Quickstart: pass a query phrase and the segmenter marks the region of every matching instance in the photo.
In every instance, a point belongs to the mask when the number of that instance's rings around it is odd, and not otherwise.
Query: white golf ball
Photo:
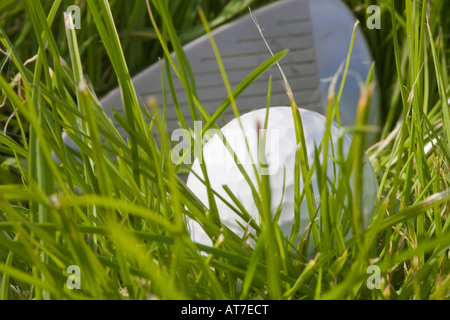
[[[282,208],[279,223],[284,236],[290,236],[294,218],[294,181],[295,155],[297,146],[292,109],[288,107],[271,107],[270,109],[266,134],[266,154],[271,191],[271,211],[274,215],[280,204]],[[219,135],[215,134],[203,147],[203,159],[212,188],[232,205],[237,207],[222,186],[226,185],[250,214],[255,222],[260,223],[260,216],[256,206],[249,186]],[[238,119],[234,119],[223,127],[221,131],[247,173],[256,189],[258,190],[253,164],[259,169],[258,160],[258,141],[257,128],[264,128],[266,109],[260,109],[240,116],[241,128]],[[314,161],[315,146],[319,146],[324,136],[326,125],[326,119],[322,114],[299,108],[303,125],[309,164],[310,166]],[[366,225],[375,202],[378,185],[377,179],[369,160],[365,156],[363,187],[364,211],[364,219]],[[246,227],[247,223],[242,219],[226,204],[216,196],[216,202],[221,222],[234,232],[238,236],[242,237],[245,231],[238,223]],[[203,204],[208,207],[208,195],[204,183],[191,173],[188,178],[187,185]],[[188,227],[193,241],[206,245],[212,245],[212,241],[196,221],[188,219]],[[305,198],[301,204],[300,228],[299,237],[310,222]],[[330,147],[328,155],[327,175],[332,182],[338,166],[333,158],[333,153]],[[338,142],[338,127],[333,123],[331,127],[331,138],[333,149],[336,153]],[[315,170],[311,181],[313,187],[316,203],[320,203],[316,172]],[[351,136],[347,134],[343,138],[343,152],[346,159],[351,143]],[[196,158],[191,168],[203,180],[203,176],[198,157]],[[303,178],[300,176],[300,188],[303,189]],[[249,154],[245,140],[244,133],[251,153]],[[283,180],[284,182],[284,198],[283,195]],[[323,154],[320,158],[323,164]]]

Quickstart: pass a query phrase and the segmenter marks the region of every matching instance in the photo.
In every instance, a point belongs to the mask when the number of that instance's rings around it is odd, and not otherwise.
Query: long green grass
[[[222,74],[229,96],[214,114],[208,114],[195,94],[195,80],[182,49],[184,43],[236,16],[247,12],[247,5],[261,5],[270,1],[186,1],[179,0],[123,1],[79,1],[83,18],[81,30],[65,29],[62,13],[70,3],[66,1],[5,0],[0,5],[0,39],[3,54],[0,58],[0,100],[9,126],[0,135],[0,150],[2,154],[0,196],[0,299],[402,299],[450,299],[450,188],[449,46],[450,20],[447,1],[378,1],[348,0],[370,44],[376,63],[361,93],[355,125],[341,130],[353,133],[353,143],[349,156],[344,159],[341,150],[328,150],[329,126],[339,110],[339,90],[330,90],[326,134],[320,147],[323,152],[335,155],[342,168],[331,193],[324,175],[328,163],[307,163],[301,118],[295,101],[291,101],[298,143],[295,174],[306,186],[303,191],[296,185],[296,218],[300,215],[300,202],[305,198],[310,213],[321,210],[320,220],[312,214],[309,230],[299,230],[295,222],[291,238],[284,239],[277,223],[277,214],[270,211],[270,183],[266,176],[258,177],[253,194],[261,215],[261,225],[248,221],[258,231],[254,249],[242,245],[242,240],[221,225],[213,190],[209,190],[209,210],[189,191],[180,175],[190,168],[171,161],[172,142],[165,127],[164,117],[167,106],[161,101],[149,101],[149,108],[140,106],[131,81],[131,76],[160,56],[167,60],[186,89],[193,120],[203,120],[203,130],[218,128],[216,121],[228,107],[240,114],[235,99],[261,74],[283,59],[287,52],[279,52],[251,73],[235,88],[229,87],[225,69]],[[379,182],[377,200],[367,229],[360,218],[363,152],[365,148],[368,108],[374,90],[380,90],[385,125],[379,130],[379,141],[366,150]],[[130,137],[124,140],[104,113],[97,98],[116,84],[122,88],[125,113],[113,115]],[[198,220],[215,244],[210,247],[192,242],[186,228],[186,218]],[[381,13],[381,30],[369,30],[364,25],[367,15],[365,8],[372,4],[380,5]],[[321,202],[317,204],[310,184],[312,169],[319,173]],[[68,268],[74,265],[80,269],[80,289],[71,289]],[[380,289],[368,286],[373,265],[380,271]],[[63,129],[78,146],[80,154],[70,150],[61,140]],[[170,73],[163,71],[167,95],[173,93]],[[235,202],[236,212],[248,220],[249,214]],[[317,255],[310,257],[305,254],[310,243],[314,246]],[[377,89],[372,84],[373,71],[377,73],[379,80]],[[180,119],[183,128],[193,129],[193,124]],[[171,51],[176,53],[177,64],[170,60]],[[341,213],[345,224],[336,219],[336,212]],[[270,82],[266,105],[270,106]],[[333,88],[340,88],[346,83],[337,82]],[[221,65],[220,52],[216,51],[217,62]],[[298,248],[293,244],[299,236],[301,240]]]

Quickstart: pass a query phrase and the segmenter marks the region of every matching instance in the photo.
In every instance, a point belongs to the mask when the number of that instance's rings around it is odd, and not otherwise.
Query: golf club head
[[[272,3],[254,11],[253,15],[257,20],[273,53],[289,48],[288,54],[279,62],[292,89],[296,103],[299,107],[316,111],[322,114],[326,114],[328,89],[332,78],[346,61],[356,18],[340,0],[283,0]],[[214,30],[212,34],[216,42],[232,89],[236,87],[244,78],[271,56],[251,15],[247,15]],[[183,48],[193,71],[198,99],[211,116],[228,96],[208,34],[186,44]],[[357,29],[346,82],[340,102],[340,112],[342,125],[353,125],[355,120],[360,87],[366,80],[372,61],[370,52],[361,30]],[[271,98],[271,106],[291,105],[282,82],[280,71],[274,66],[257,79],[235,100],[240,114],[266,106],[268,83],[271,74],[273,79]],[[160,63],[155,63],[137,75],[132,80],[140,102],[144,105],[152,95],[160,107],[163,102],[163,94]],[[113,118],[113,109],[123,114],[123,109],[120,88],[116,88],[100,100],[101,105],[122,136],[127,137],[126,131],[121,128]],[[185,89],[171,68],[177,100],[187,124],[193,125]],[[180,127],[174,106],[172,95],[167,91],[167,121],[166,126],[169,132]],[[380,125],[378,98],[375,94],[372,100],[369,123],[373,125]],[[235,117],[230,106],[217,122],[220,126]],[[373,141],[373,135],[369,140]]]

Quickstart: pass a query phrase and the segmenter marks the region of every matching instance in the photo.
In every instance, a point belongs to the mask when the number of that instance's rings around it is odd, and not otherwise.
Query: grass
[[[310,237],[295,229],[290,239],[283,239],[270,210],[270,186],[268,178],[260,177],[253,193],[263,220],[254,249],[241,246],[241,241],[221,226],[213,191],[209,191],[210,211],[190,191],[177,173],[188,168],[169,162],[172,146],[163,119],[166,106],[161,102],[151,102],[149,109],[140,107],[130,77],[159,56],[169,57],[169,52],[175,51],[179,65],[172,64],[188,94],[191,113],[205,122],[203,129],[218,128],[216,120],[229,107],[240,114],[234,99],[259,75],[282,59],[286,52],[277,53],[248,76],[234,89],[227,85],[226,70],[221,71],[229,96],[214,115],[208,114],[197,97],[189,64],[182,51],[185,42],[245,11],[248,4],[261,5],[269,1],[230,1],[226,3],[205,1],[79,1],[83,19],[81,30],[63,29],[62,11],[71,3],[64,1],[7,0],[0,4],[0,40],[4,54],[0,58],[0,97],[8,127],[0,136],[2,157],[0,195],[0,299],[413,299],[450,299],[450,221],[450,180],[449,51],[450,17],[446,14],[445,1],[345,1],[363,23],[367,18],[366,7],[376,3],[381,9],[381,30],[369,30],[361,23],[373,53],[385,117],[378,142],[366,150],[379,180],[377,200],[368,229],[361,230],[359,192],[348,187],[353,173],[356,187],[362,183],[362,159],[367,128],[367,107],[374,89],[369,78],[362,92],[355,125],[346,129],[354,138],[349,157],[345,160],[338,149],[336,155],[343,168],[335,183],[334,192],[328,192],[326,180],[322,180],[319,204],[315,203],[311,188],[297,189],[297,215],[301,199],[306,199],[310,213],[320,207],[322,219],[312,220]],[[122,87],[125,115],[114,116],[131,138],[125,141],[105,116],[96,98],[117,84]],[[306,163],[301,118],[292,99],[292,107],[299,145],[295,173],[307,186],[312,170],[323,173],[329,163]],[[186,217],[199,221],[214,241],[211,247],[193,243],[186,230]],[[81,289],[69,290],[67,268],[73,265],[81,267]],[[380,288],[371,290],[367,285],[369,266],[379,266],[381,278]],[[339,92],[329,91],[328,126],[339,109]],[[67,148],[60,137],[64,129],[77,144],[81,152],[78,156]],[[311,259],[302,254],[309,240],[319,253]],[[300,234],[305,241],[295,251],[292,244]],[[171,74],[165,74],[166,92],[171,93]],[[335,219],[336,211],[349,221],[345,225]],[[320,148],[328,153],[327,133]],[[180,120],[184,127],[192,129],[192,124]],[[350,230],[354,236],[347,240],[344,234]],[[342,197],[350,199],[349,203],[342,205]],[[424,151],[432,140],[430,152]]]

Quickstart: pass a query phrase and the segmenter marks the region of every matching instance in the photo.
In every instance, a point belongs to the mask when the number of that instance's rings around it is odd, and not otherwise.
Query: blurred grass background
[[[378,5],[381,9],[381,29],[368,29],[365,23],[361,23],[360,27],[364,32],[376,64],[376,70],[380,80],[379,83],[384,120],[388,120],[389,124],[384,130],[385,135],[392,127],[395,119],[399,117],[401,110],[401,104],[397,78],[392,37],[392,24],[389,15],[389,1],[381,0],[343,0],[358,20],[365,22],[369,15],[365,9],[371,5]],[[148,16],[145,1],[130,1],[112,0],[110,4],[123,49],[126,54],[128,67],[131,75],[136,74],[162,57],[163,52]],[[198,5],[204,11],[212,29],[248,13],[248,5],[254,9],[277,0],[219,0],[215,1],[203,0],[184,1],[180,0],[169,0],[169,9],[181,42],[184,44],[205,33],[197,12]],[[72,5],[78,5],[81,9],[82,25],[83,31],[78,34],[80,55],[84,70],[99,98],[119,84],[107,55],[85,1],[81,0],[62,0],[61,8],[66,8]],[[38,42],[33,33],[31,21],[27,17],[21,0],[4,0],[0,5],[0,23],[25,62],[37,54]],[[433,15],[440,15],[431,20],[433,30],[437,30],[441,33],[440,44],[449,54],[450,28],[450,17],[447,13],[450,9],[448,1],[429,1],[430,9]],[[58,43],[61,56],[67,61],[69,57],[62,15],[58,15],[52,26],[52,31]],[[10,80],[17,74],[17,70],[4,54],[0,54],[1,74]],[[11,113],[11,109],[7,107],[0,110],[3,116],[0,122],[4,126]],[[404,1],[395,1],[396,11],[400,18],[405,9]],[[400,41],[405,45],[406,30],[399,28],[398,35]],[[13,118],[8,130],[11,135],[18,135]],[[41,1],[45,10],[49,11],[53,1]],[[437,93],[437,84],[431,81],[430,92]],[[161,23],[160,17],[156,17],[157,23]],[[443,72],[448,73],[448,68]]]
[[[384,137],[392,129],[401,112],[401,102],[394,56],[392,25],[390,15],[390,1],[380,0],[343,0],[358,20],[365,22],[369,15],[365,9],[371,5],[378,5],[381,9],[381,29],[368,29],[365,23],[361,23],[360,27],[364,32],[376,64],[376,71],[380,80],[378,84],[380,88],[383,120],[387,120],[388,124],[384,129]],[[131,75],[136,74],[162,57],[163,52],[148,16],[145,1],[130,1],[112,0],[110,4],[123,49],[126,54],[128,67]],[[184,1],[180,0],[169,0],[169,9],[181,42],[184,44],[205,33],[197,11],[199,5],[204,12],[212,29],[241,16],[248,13],[248,5],[254,9],[277,0],[219,0],[215,1],[203,0]],[[82,25],[83,31],[78,34],[80,55],[84,71],[99,98],[118,85],[117,79],[88,9],[86,1],[80,0],[62,0],[61,8],[66,8],[72,5],[78,5],[81,9]],[[20,0],[5,0],[0,3],[0,22],[24,61],[31,59],[37,54],[38,42],[33,33],[32,25]],[[440,33],[439,44],[449,54],[450,28],[449,5],[448,1],[430,1],[428,5],[435,18],[431,19],[432,29]],[[68,62],[69,57],[62,15],[57,15],[52,26],[52,31],[59,46],[61,56]],[[0,72],[7,79],[12,80],[18,71],[3,52],[0,56]],[[0,128],[4,127],[12,112],[7,103],[1,110]],[[394,1],[399,21],[405,21],[401,14],[405,12],[404,1]],[[18,129],[13,118],[7,128],[11,136],[18,137]],[[406,33],[405,28],[399,28],[398,35],[404,49]],[[430,76],[430,93],[437,93],[437,85]],[[45,10],[49,11],[53,1],[41,1]],[[447,68],[443,73],[448,74],[450,63],[447,63]],[[156,16],[157,23],[161,23],[160,17]]]

